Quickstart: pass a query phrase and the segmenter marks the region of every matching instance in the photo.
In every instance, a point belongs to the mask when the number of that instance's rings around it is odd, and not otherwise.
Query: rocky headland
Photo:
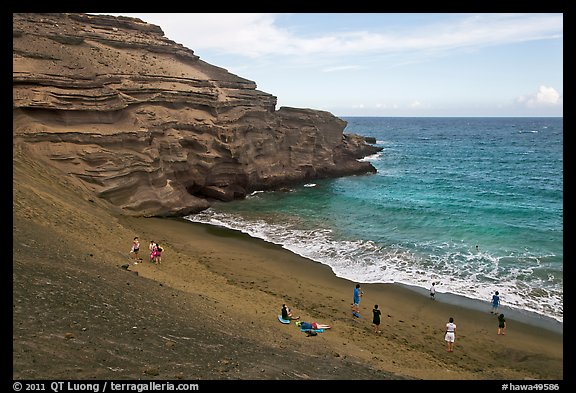
[[[139,216],[180,216],[209,208],[211,199],[226,201],[242,198],[252,191],[272,189],[312,179],[372,173],[376,170],[370,163],[357,160],[380,150],[360,136],[344,134],[346,122],[325,111],[282,107],[276,111],[277,97],[256,89],[256,83],[233,74],[224,69],[204,62],[191,50],[167,38],[160,27],[135,18],[82,14],[34,14],[13,14],[13,140],[16,149],[79,180],[86,189],[124,215]]]

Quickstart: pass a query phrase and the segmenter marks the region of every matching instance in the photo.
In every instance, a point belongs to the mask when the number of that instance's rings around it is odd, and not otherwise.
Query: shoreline
[[[552,317],[540,314],[532,311],[515,308],[504,305],[501,305],[499,309],[505,315],[507,319],[514,320],[551,331],[555,333],[563,334],[563,323]],[[453,293],[436,291],[436,301],[443,303],[460,306],[473,310],[483,312],[490,313],[491,305],[489,301],[484,301]],[[194,225],[203,225],[215,228],[222,231],[229,231],[238,236],[246,236],[251,239],[264,242],[271,245],[280,247],[284,250],[300,257],[308,260],[312,263],[317,263],[325,266],[329,268],[335,276],[353,283],[353,281],[336,275],[329,266],[287,249],[279,244],[267,241],[249,234],[240,230],[218,225],[193,221],[183,218],[183,220],[187,221]],[[428,289],[415,285],[400,283],[387,283],[390,285],[395,285],[417,293],[427,298],[429,297]],[[385,284],[383,283],[370,283],[373,284]]]
[[[133,267],[143,277],[152,279],[166,286],[182,289],[194,294],[208,294],[219,304],[228,307],[240,324],[253,324],[257,321],[268,321],[271,337],[294,328],[277,326],[277,317],[282,303],[286,303],[301,320],[330,324],[333,328],[313,339],[294,331],[289,346],[302,344],[313,353],[336,353],[345,358],[356,358],[381,370],[410,378],[434,380],[443,379],[563,379],[563,334],[560,329],[552,329],[536,317],[510,314],[506,336],[497,336],[497,317],[492,314],[489,302],[476,302],[455,295],[437,294],[437,300],[431,300],[425,290],[400,284],[374,283],[361,283],[364,294],[360,306],[361,320],[351,316],[352,292],[355,282],[336,276],[330,267],[294,253],[278,245],[229,228],[194,222],[181,218],[131,218],[119,219],[123,226],[133,229],[144,245],[152,238],[167,247],[161,267],[146,263]],[[444,330],[448,317],[453,317],[458,327],[455,356],[445,352]],[[382,313],[381,334],[376,336],[372,323],[372,307],[377,303]],[[201,266],[229,286],[227,290],[211,279],[200,282],[196,272]]]
[[[507,319],[518,321],[523,323],[554,332],[554,333],[563,334],[563,323],[551,317],[542,315],[531,311],[518,309],[503,305],[499,307],[500,312],[504,313]],[[489,313],[491,306],[490,302],[471,298],[456,294],[450,293],[445,293],[436,291],[436,301],[454,305],[458,305],[473,310]],[[420,287],[399,283],[395,284],[416,292],[424,296],[428,296],[429,292],[425,289]]]

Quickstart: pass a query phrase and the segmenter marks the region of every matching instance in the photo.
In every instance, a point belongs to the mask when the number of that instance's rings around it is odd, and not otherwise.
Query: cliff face
[[[14,149],[80,180],[89,191],[120,208],[124,215],[165,216],[193,213],[209,207],[210,199],[230,200],[243,197],[249,192],[322,177],[334,177],[375,172],[373,165],[356,159],[379,151],[359,136],[342,134],[347,123],[327,112],[283,107],[276,111],[276,97],[256,89],[256,84],[203,61],[190,50],[166,38],[159,27],[134,18],[73,14],[13,14],[13,133]]]

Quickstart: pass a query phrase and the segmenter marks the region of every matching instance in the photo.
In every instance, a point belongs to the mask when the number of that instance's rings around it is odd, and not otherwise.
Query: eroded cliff
[[[230,200],[243,197],[254,190],[269,189],[315,178],[343,176],[376,172],[372,165],[357,159],[379,151],[359,136],[343,134],[346,122],[324,111],[283,107],[276,111],[276,96],[257,90],[255,83],[200,60],[193,51],[166,38],[160,27],[132,18],[82,14],[13,14],[13,130],[14,152],[26,154],[79,180],[91,192],[121,209],[123,215],[168,216],[194,213],[209,207],[211,199]]]

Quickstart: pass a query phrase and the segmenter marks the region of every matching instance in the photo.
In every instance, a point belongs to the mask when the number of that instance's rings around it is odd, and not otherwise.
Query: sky
[[[255,82],[258,90],[277,96],[277,109],[283,106],[324,110],[341,117],[354,116],[563,116],[563,13],[308,13],[175,13],[109,14],[136,17],[146,22],[160,26],[167,38],[190,49],[204,61]]]

